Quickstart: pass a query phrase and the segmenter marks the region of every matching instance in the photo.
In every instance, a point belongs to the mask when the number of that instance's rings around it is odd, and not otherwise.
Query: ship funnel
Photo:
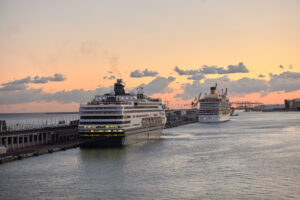
[[[138,89],[137,87],[138,91],[137,98],[140,99],[145,99],[146,96],[144,94],[143,87],[139,87]]]
[[[216,87],[210,87],[210,92],[212,95],[216,94]]]
[[[114,89],[115,95],[125,95],[124,84],[122,81],[122,79],[117,79],[117,81],[114,85]]]

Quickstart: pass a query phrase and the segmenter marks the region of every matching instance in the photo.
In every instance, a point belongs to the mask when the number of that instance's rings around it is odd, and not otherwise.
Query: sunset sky
[[[181,107],[189,102],[201,92],[208,92],[208,87],[217,82],[219,89],[228,87],[231,100],[242,100],[257,101],[269,104],[282,104],[284,99],[300,98],[300,0],[254,0],[250,1],[230,0],[153,0],[149,1],[137,0],[28,0],[24,1],[10,0],[0,0],[0,113],[13,112],[49,112],[78,111],[79,104],[89,101],[94,95],[109,92],[116,78],[122,78],[130,92],[139,86],[144,86],[146,94],[168,100],[171,108]]]

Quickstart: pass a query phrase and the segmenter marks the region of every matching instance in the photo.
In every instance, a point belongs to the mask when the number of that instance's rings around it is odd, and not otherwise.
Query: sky
[[[127,91],[133,92],[141,85],[149,96],[159,97],[172,108],[189,106],[192,99],[200,93],[208,92],[209,87],[217,83],[220,90],[227,87],[229,96],[232,101],[256,101],[268,104],[282,104],[285,99],[300,98],[300,0],[254,0],[250,1],[230,0],[153,0],[149,1],[143,0],[28,0],[24,1],[12,0],[0,0],[0,113],[17,112],[55,112],[78,111],[80,103],[90,101],[94,95],[111,91],[116,78],[122,78],[126,85]]]

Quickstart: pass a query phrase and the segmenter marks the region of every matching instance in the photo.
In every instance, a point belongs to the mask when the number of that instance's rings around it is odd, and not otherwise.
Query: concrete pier
[[[4,131],[0,132],[0,145],[6,148],[7,152],[12,152],[19,151],[23,149],[30,148],[37,146],[44,145],[48,145],[75,140],[78,140],[79,136],[78,135],[77,125],[66,125],[64,126],[43,128],[39,129],[35,129],[18,131]]]
[[[78,131],[78,119],[68,125],[64,125],[55,127],[46,127],[38,129],[21,130],[13,131],[7,131],[2,129],[0,132],[0,147],[5,147],[6,153],[0,154],[0,163],[8,162],[9,161],[41,155],[46,153],[50,153],[77,147],[82,143],[87,141],[80,141]],[[167,118],[168,119],[165,128],[170,128],[196,122],[198,121],[197,114],[197,110],[171,110],[166,112]]]
[[[69,125],[65,125],[54,127],[48,127],[37,129],[33,129],[17,131],[0,131],[0,147],[6,149],[5,153],[0,154],[0,163],[2,163],[14,160],[31,157],[62,150],[79,146],[78,123],[72,123]]]

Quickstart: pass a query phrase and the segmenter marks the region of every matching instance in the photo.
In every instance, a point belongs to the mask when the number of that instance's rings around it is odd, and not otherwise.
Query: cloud
[[[201,80],[205,78],[204,74],[200,73],[199,74],[195,74],[187,78],[190,80]]]
[[[109,87],[96,88],[95,90],[90,90],[76,89],[69,91],[64,91],[66,90],[55,92],[57,93],[50,93],[42,94],[40,100],[41,101],[55,101],[61,103],[68,103],[73,102],[80,103],[84,103],[92,100],[95,95],[102,95],[102,94],[111,92],[113,89],[113,87],[111,86]]]
[[[207,79],[202,83],[199,81],[193,81],[193,83],[189,84],[182,84],[183,93],[178,94],[174,97],[180,98],[184,100],[187,100],[193,98],[199,94],[200,92],[204,93],[209,91],[209,88],[217,83],[219,87],[220,88],[224,88],[222,89],[228,88],[230,96],[231,95],[236,96],[240,96],[251,93],[256,92],[262,92],[268,90],[269,86],[267,82],[265,80],[257,79],[251,79],[246,77],[236,80],[232,80],[228,78],[229,77],[225,75],[225,76],[219,78],[213,79]]]
[[[193,81],[190,85],[190,83],[182,84],[181,87],[183,89],[183,93],[180,93],[175,96],[177,98],[181,98],[182,100],[186,100],[194,98],[201,92],[204,93],[206,90],[207,92],[209,88],[217,83],[222,87],[228,87],[230,84],[230,79],[226,76],[224,76],[219,78],[213,79],[207,79],[202,83],[198,80]]]
[[[296,79],[300,79],[300,73],[297,72],[293,72],[288,71],[284,72],[278,75],[270,73],[271,74],[269,74],[271,78],[277,78],[288,79],[292,79],[292,80]]]
[[[171,91],[169,87],[168,89],[169,84],[175,80],[175,78],[171,76],[167,77],[169,78],[161,77],[157,77],[150,82],[151,83],[146,84],[142,84],[138,87],[143,87],[146,95],[152,95],[158,93],[166,92],[170,92]]]
[[[56,73],[53,76],[43,77],[36,76],[32,78],[29,76],[18,80],[12,81],[6,83],[2,83],[2,88],[0,88],[0,91],[10,91],[21,90],[25,90],[27,87],[26,83],[27,84],[31,83],[36,84],[44,84],[50,82],[48,81],[56,82],[63,81],[67,79],[61,74]]]
[[[61,74],[55,73],[57,74],[54,74],[51,78],[51,76],[47,77],[43,77],[35,76],[32,80],[31,78],[29,83],[42,84],[48,83],[50,81],[54,82],[58,82],[66,80],[66,78]]]
[[[56,73],[56,75],[55,73],[53,77],[46,77],[50,80],[48,81],[58,82],[66,80],[66,79],[62,74]]]
[[[29,88],[24,84],[20,84],[11,86],[19,86],[21,85],[26,87],[18,90],[8,90],[0,89],[0,105],[7,104],[18,104],[32,102],[48,102],[55,101],[61,103],[69,103],[73,102],[80,103],[84,103],[92,100],[95,95],[100,95],[111,92],[113,90],[113,86],[107,87],[100,87],[93,90],[76,89],[69,91],[64,90],[53,93],[44,92],[43,88],[35,89]],[[170,92],[173,90],[170,88],[168,88],[169,84],[176,79],[173,77],[167,77],[169,78],[161,77],[157,77],[149,83],[140,85],[140,86],[144,87],[145,93],[147,95],[151,95],[157,93],[166,92]]]
[[[279,68],[283,69],[285,67],[283,65],[279,65]]]
[[[43,92],[43,88],[35,89],[31,89],[16,91],[0,91],[0,98],[1,100],[0,105],[3,104],[18,104],[32,102],[48,102],[55,101],[61,103],[69,103],[73,102],[80,103],[84,103],[92,100],[93,97],[98,94],[103,94],[111,91],[113,87],[104,87],[102,88],[98,88],[94,90],[90,90],[76,89],[70,91],[66,91],[64,90],[53,93],[51,93]]]
[[[1,84],[4,86],[11,85],[16,85],[30,83],[31,82],[31,78],[29,75],[28,77],[21,79],[13,81],[6,83]]]
[[[12,91],[25,90],[29,87],[28,86],[24,84],[14,84],[16,85],[12,84],[8,84],[10,85],[5,85],[4,87],[0,88],[0,91]]]
[[[39,83],[43,84],[48,82],[50,80],[46,77],[42,77],[36,76],[33,78],[34,79],[30,81],[30,83],[34,83],[39,84]]]
[[[210,66],[205,65],[198,69],[192,70],[183,70],[181,69],[177,66],[175,66],[174,71],[175,71],[180,75],[186,75],[205,74],[223,74],[242,73],[248,73],[249,71],[245,65],[244,66],[243,62],[241,62],[237,65],[228,65],[226,70],[224,67]]]
[[[267,82],[267,81],[259,79],[251,78],[244,77],[235,81],[231,81],[230,84],[231,85],[227,88],[231,90],[233,94],[246,94],[251,93],[262,92],[268,90],[269,86]]]
[[[104,76],[103,79],[105,79],[112,80],[116,78],[114,75],[110,75],[112,76]]]
[[[134,78],[149,77],[153,77],[157,75],[159,73],[157,72],[148,70],[148,69],[143,70],[145,71],[136,70],[130,73],[130,77]]]
[[[266,75],[261,74],[257,77],[262,78],[266,77],[264,76]]]
[[[182,84],[181,87],[183,90],[183,92],[176,95],[175,97],[185,100],[193,98],[199,94],[199,92],[203,92],[208,91],[210,87],[216,83],[218,83],[219,88],[228,88],[230,96],[242,96],[246,94],[256,93],[260,93],[262,96],[266,96],[268,93],[281,91],[290,92],[300,90],[300,73],[296,72],[291,72],[287,71],[277,75],[270,73],[270,79],[269,81],[261,79],[249,78],[245,77],[237,80],[233,80],[229,79],[226,75],[222,77],[214,79],[205,79],[202,83],[198,80],[193,81],[193,83],[189,84]]]
[[[269,80],[270,88],[271,91],[281,91],[290,92],[295,91],[300,89],[300,73],[296,72],[291,72],[287,71],[277,75],[275,75],[271,73],[270,74],[271,79]]]
[[[196,73],[201,73],[200,70],[183,70],[181,69],[177,66],[175,66],[174,71],[178,73],[180,75],[192,75]]]
[[[223,74],[238,73],[248,73],[249,71],[246,67],[241,61],[238,65],[230,65],[227,67],[228,69],[223,71]],[[221,72],[220,74],[222,74]]]
[[[38,89],[34,89],[18,90],[5,91],[5,93],[2,89],[0,92],[0,97],[1,101],[0,104],[15,104],[26,103],[35,101],[39,101],[39,96],[42,95],[42,88]]]

